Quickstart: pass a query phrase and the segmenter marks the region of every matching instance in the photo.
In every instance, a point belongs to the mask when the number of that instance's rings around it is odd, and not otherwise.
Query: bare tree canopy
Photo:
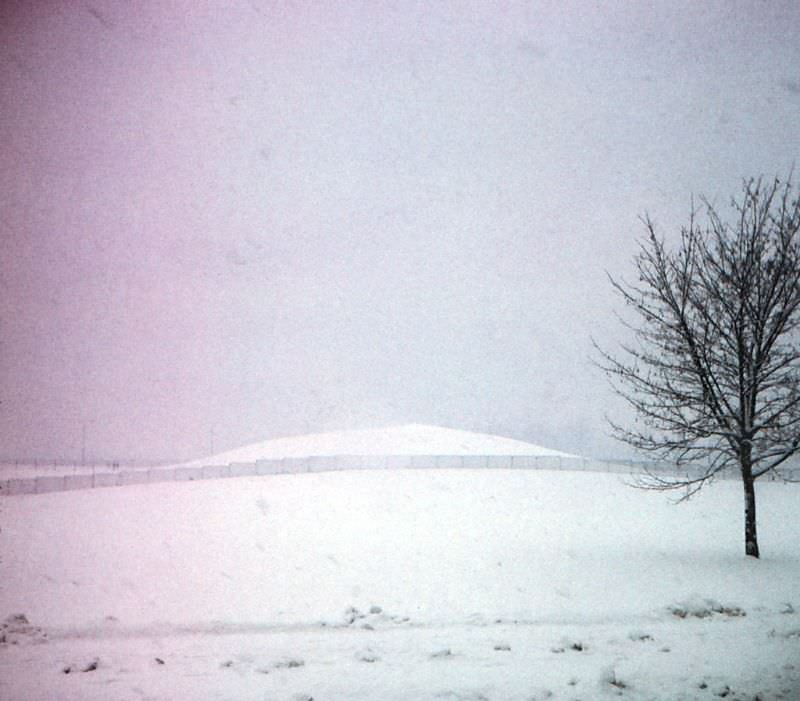
[[[632,406],[638,418],[632,427],[610,422],[615,437],[653,457],[688,469],[671,476],[650,472],[649,486],[662,489],[685,488],[688,497],[724,470],[738,470],[745,489],[745,553],[759,557],[756,533],[754,480],[779,469],[800,447],[800,345],[797,332],[800,323],[800,199],[791,181],[752,179],[744,182],[741,198],[732,200],[732,217],[727,221],[704,197],[699,208],[694,207],[673,251],[657,234],[651,218],[643,218],[647,233],[634,259],[638,276],[636,284],[610,279],[637,322],[623,322],[634,331],[635,342],[623,344],[619,355],[600,350],[602,367],[618,394]]]

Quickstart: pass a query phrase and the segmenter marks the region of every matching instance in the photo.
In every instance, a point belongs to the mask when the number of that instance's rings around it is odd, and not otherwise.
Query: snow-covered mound
[[[406,426],[321,433],[275,439],[249,445],[189,463],[190,465],[211,464],[226,464],[238,462],[254,462],[258,460],[343,455],[361,456],[376,455],[478,455],[485,456],[508,455],[572,458],[577,456],[509,438],[427,425],[411,424]]]

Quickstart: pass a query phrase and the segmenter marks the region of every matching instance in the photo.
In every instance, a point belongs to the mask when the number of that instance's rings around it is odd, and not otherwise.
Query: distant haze
[[[686,220],[692,193],[705,193],[724,209],[746,175],[786,175],[800,159],[800,9],[795,2],[479,3],[65,2],[4,2],[0,8],[0,236],[0,457],[185,460],[284,435],[409,423],[429,423],[517,438],[572,453],[606,456],[625,452],[608,438],[603,413],[625,414],[591,363],[591,336],[611,346],[621,335],[606,274],[627,275],[646,210],[667,235]]]

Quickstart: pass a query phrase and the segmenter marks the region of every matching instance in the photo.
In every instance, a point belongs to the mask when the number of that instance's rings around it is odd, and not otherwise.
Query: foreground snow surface
[[[160,484],[12,497],[0,501],[0,622],[0,699],[251,699],[285,701],[440,699],[507,701],[542,699],[800,699],[800,488],[777,483],[759,484],[761,562],[741,555],[741,489],[735,481],[715,484],[690,503],[674,506],[665,495],[631,489],[616,474],[483,470],[417,470],[307,474]]]

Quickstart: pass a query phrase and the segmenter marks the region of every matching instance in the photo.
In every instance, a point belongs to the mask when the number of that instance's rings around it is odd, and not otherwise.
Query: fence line
[[[549,456],[449,455],[389,455],[385,456],[337,455],[262,460],[218,465],[126,468],[94,466],[89,470],[66,472],[0,480],[0,495],[39,494],[59,491],[178,481],[187,481],[270,475],[309,473],[346,470],[417,469],[511,469],[585,471],[626,474],[641,474],[645,471],[641,463]],[[664,464],[647,466],[652,471],[666,475],[680,474],[673,468]],[[795,481],[800,480],[800,467],[781,471],[784,476]],[[729,477],[738,477],[734,472]]]

